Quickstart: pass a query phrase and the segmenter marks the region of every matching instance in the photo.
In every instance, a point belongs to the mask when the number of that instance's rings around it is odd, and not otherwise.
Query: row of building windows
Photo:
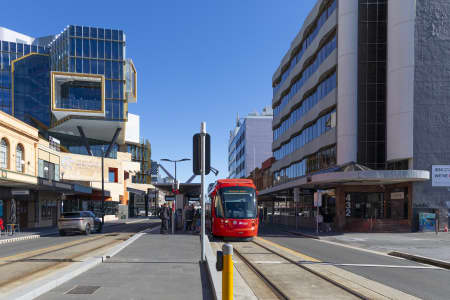
[[[101,58],[117,60],[123,60],[124,48],[124,42],[117,42],[107,41],[92,39],[74,38],[70,38],[69,41],[70,56],[84,57],[93,58]]]
[[[106,119],[113,120],[121,120],[126,118],[126,116],[124,110],[124,103],[123,101],[115,100],[105,100],[105,115]]]
[[[122,30],[107,29],[101,28],[92,27],[84,26],[75,26],[71,25],[69,28],[69,32],[70,36],[82,37],[89,38],[100,39],[111,40],[124,41],[124,35]]]
[[[305,98],[301,103],[301,105],[294,110],[289,114],[287,119],[283,121],[279,127],[273,130],[273,138],[275,142],[283,133],[296,123],[299,120],[321,100],[326,96],[333,90],[335,89],[337,85],[336,72],[335,72],[327,78],[318,85],[313,94]]]
[[[0,168],[6,169],[10,169],[9,162],[10,156],[9,158],[10,149],[8,141],[4,138],[2,138],[0,142]],[[23,145],[19,144],[16,147],[15,152],[16,166],[15,168],[16,172],[24,173],[24,165],[25,164],[24,159],[24,150]]]
[[[5,41],[1,41],[0,50],[0,51],[5,52],[11,52],[11,54],[15,54],[17,59],[18,58],[22,56],[26,55],[32,52],[37,53],[46,53],[46,48],[42,46],[33,45],[18,43]]]
[[[289,68],[283,72],[281,76],[281,80],[277,83],[275,85],[273,89],[273,95],[275,95],[290,73],[295,66],[301,59],[304,53],[313,41],[317,35],[322,26],[324,25],[328,18],[335,10],[337,5],[336,0],[334,0],[329,7],[325,9],[318,19],[313,30],[298,48],[298,53],[294,54],[289,64]]]
[[[278,103],[274,109],[274,116],[278,115],[282,110],[289,102],[292,98],[301,88],[312,75],[316,72],[318,68],[329,55],[335,50],[337,46],[336,35],[319,50],[314,61],[300,74],[298,79],[293,83],[291,84],[290,88],[286,90],[288,93],[282,97],[281,101]]]
[[[8,89],[4,89],[0,88],[0,110],[5,112],[9,114],[11,113],[11,105],[10,94],[10,90]]]
[[[334,110],[319,118],[318,118],[314,124],[304,129],[297,135],[289,140],[289,142],[284,144],[278,149],[274,151],[274,156],[277,161],[301,148],[309,142],[325,133],[336,126],[336,110]]]
[[[326,169],[336,165],[336,148],[334,145],[333,147],[322,150],[314,154],[307,157],[300,161],[294,163],[289,166],[278,171],[274,172],[273,179],[274,185],[282,184],[306,175],[316,171]]]
[[[124,80],[124,61],[114,61],[97,59],[79,58],[75,58],[71,57],[69,61],[69,72],[83,73],[88,74],[95,74],[104,75],[106,79],[111,79]]]

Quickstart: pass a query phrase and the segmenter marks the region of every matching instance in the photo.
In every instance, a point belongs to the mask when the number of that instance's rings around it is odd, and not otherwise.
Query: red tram
[[[210,200],[210,208],[206,210],[210,230],[213,236],[232,238],[243,238],[250,239],[257,235],[259,222],[258,217],[256,195],[256,188],[252,180],[246,179],[221,179],[210,185],[208,192]]]

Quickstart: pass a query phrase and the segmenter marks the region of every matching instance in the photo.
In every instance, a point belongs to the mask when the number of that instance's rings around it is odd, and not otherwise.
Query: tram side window
[[[214,200],[215,208],[215,213],[216,217],[221,218],[225,217],[224,216],[224,212],[222,203],[221,199],[219,195],[219,193],[217,193],[215,197],[215,202]]]

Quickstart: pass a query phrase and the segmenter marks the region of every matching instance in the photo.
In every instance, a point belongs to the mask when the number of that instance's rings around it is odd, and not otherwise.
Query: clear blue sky
[[[42,36],[58,33],[69,24],[116,28],[123,29],[127,37],[127,56],[133,59],[138,72],[138,104],[129,104],[129,112],[139,114],[141,118],[141,137],[148,138],[152,144],[152,159],[157,160],[165,157],[176,159],[192,156],[192,135],[200,130],[200,121],[206,121],[212,144],[212,165],[220,170],[219,178],[227,177],[227,153],[229,130],[233,128],[237,114],[244,116],[253,111],[261,111],[262,107],[271,104],[272,95],[271,80],[273,74],[316,0],[217,0],[103,1],[96,0],[84,1],[23,1],[4,6],[0,13],[0,25],[31,36]],[[182,183],[192,175],[192,166],[189,161],[178,166],[178,178]],[[208,175],[208,181],[214,181],[213,175]],[[174,167],[164,164],[172,172]]]

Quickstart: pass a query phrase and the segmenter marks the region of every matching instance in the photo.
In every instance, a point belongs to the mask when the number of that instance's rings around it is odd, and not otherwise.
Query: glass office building
[[[136,70],[131,59],[125,57],[125,35],[122,30],[69,25],[60,34],[37,38],[31,37],[0,27],[0,110],[5,112],[39,129],[44,137],[53,136],[60,139],[62,147],[73,153],[100,155],[102,148],[106,148],[115,135],[117,144],[124,144],[125,127],[128,117],[128,103],[136,103]],[[90,150],[85,147],[86,143],[81,140],[86,139],[91,146]],[[118,147],[113,146],[111,155],[115,156]]]

